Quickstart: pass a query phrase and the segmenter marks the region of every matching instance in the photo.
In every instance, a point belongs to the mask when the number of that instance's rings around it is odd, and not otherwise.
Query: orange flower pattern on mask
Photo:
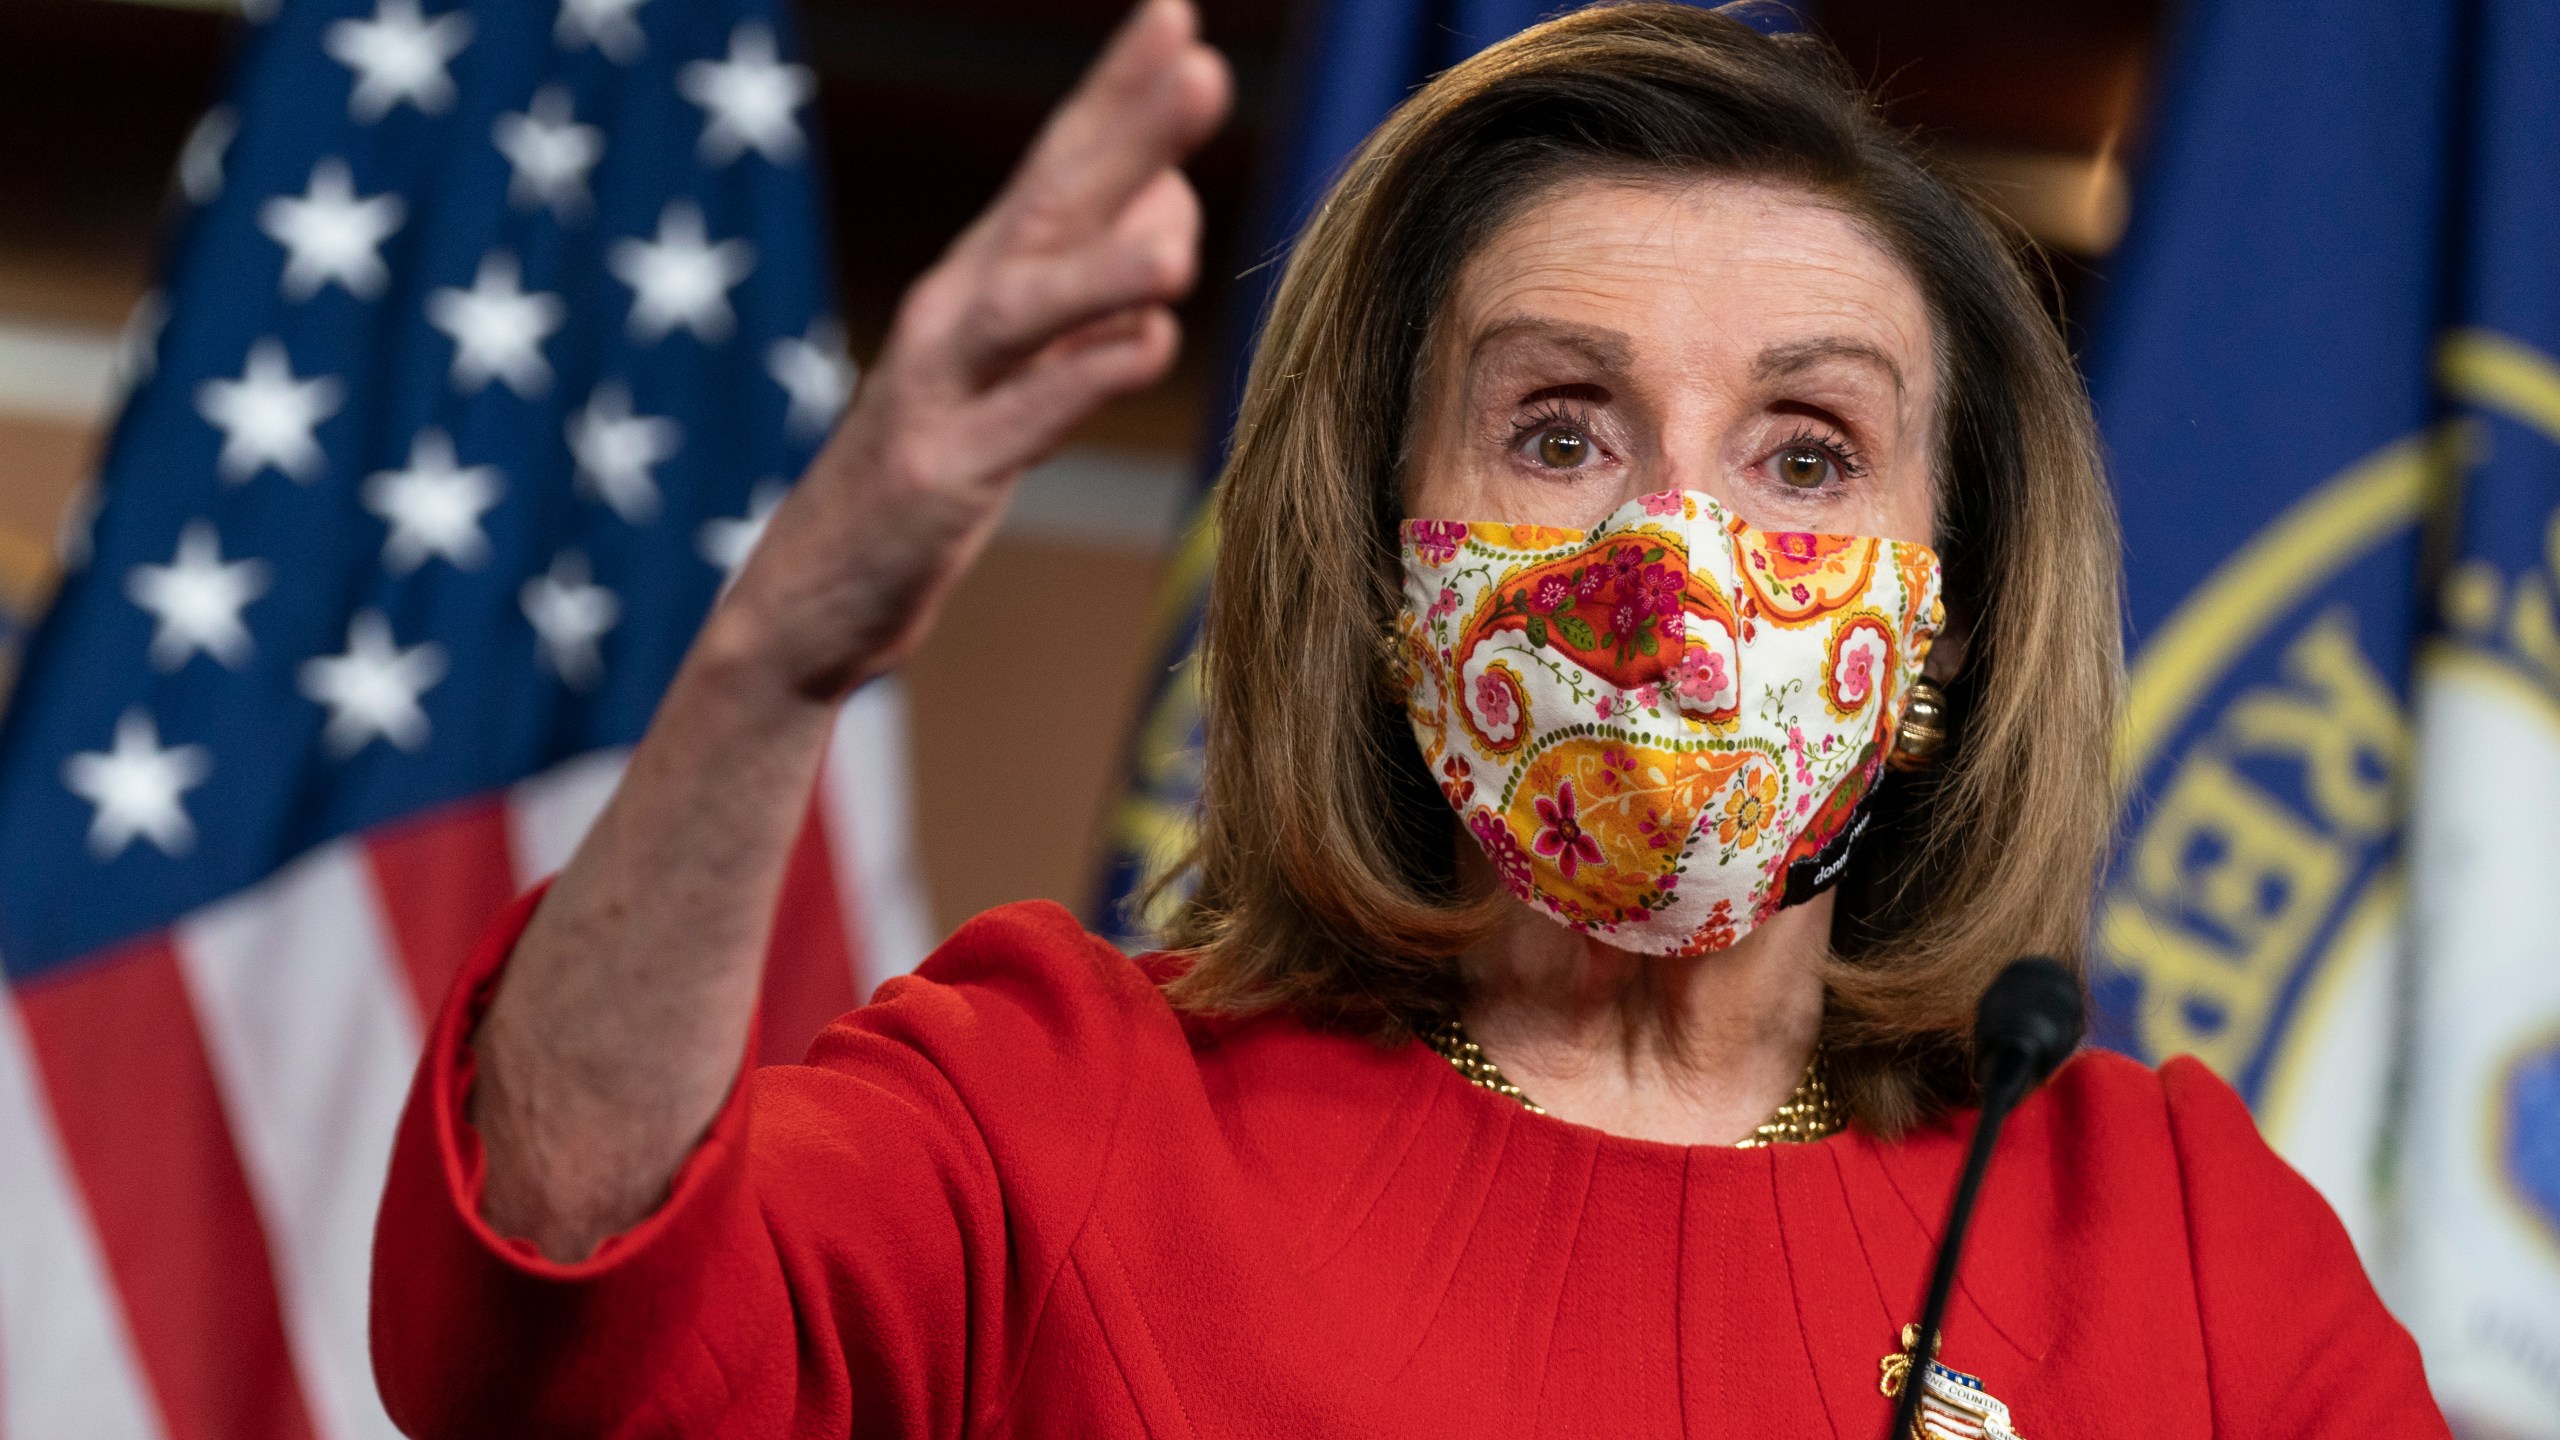
[[[1911,682],[1941,621],[1938,560],[1924,547],[1869,538],[1755,531],[1701,493],[1664,492],[1635,499],[1592,531],[1442,520],[1408,521],[1402,530],[1406,599],[1396,627],[1395,673],[1427,765],[1507,889],[1570,926],[1645,953],[1701,953],[1730,945],[1777,908],[1790,860],[1816,854],[1847,826],[1880,765]]]
[[[1778,777],[1774,769],[1753,766],[1737,784],[1728,789],[1721,817],[1717,823],[1718,838],[1724,846],[1737,850],[1748,850],[1758,845],[1762,831],[1775,820],[1778,800]]]

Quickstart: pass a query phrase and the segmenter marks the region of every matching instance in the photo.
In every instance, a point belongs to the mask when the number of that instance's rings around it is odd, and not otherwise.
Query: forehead
[[[1627,364],[1745,361],[1791,343],[1847,341],[1880,353],[1915,399],[1930,387],[1931,327],[1927,307],[1908,271],[1854,219],[1805,191],[1764,182],[1682,177],[1569,179],[1540,189],[1468,259],[1449,298],[1446,337],[1469,348],[1525,317],[1627,336]]]

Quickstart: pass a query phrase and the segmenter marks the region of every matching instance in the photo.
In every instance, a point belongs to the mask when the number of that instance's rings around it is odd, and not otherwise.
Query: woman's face
[[[1847,217],[1785,187],[1733,181],[1634,182],[1619,179],[1566,182],[1540,194],[1463,268],[1428,356],[1406,495],[1411,516],[1591,528],[1632,497],[1673,488],[1705,492],[1760,529],[1855,534],[1934,544],[1936,371],[1928,310],[1905,270]]]

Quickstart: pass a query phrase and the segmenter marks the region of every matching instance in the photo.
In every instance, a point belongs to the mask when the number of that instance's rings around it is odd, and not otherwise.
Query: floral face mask
[[[1940,562],[1923,546],[1878,539],[1754,530],[1703,493],[1669,491],[1632,500],[1593,531],[1419,519],[1402,525],[1405,601],[1398,623],[1398,666],[1415,735],[1443,790],[1509,890],[1570,927],[1637,952],[1690,955],[1726,948],[1779,909],[1825,890],[1843,870],[1911,686],[1942,620]]]

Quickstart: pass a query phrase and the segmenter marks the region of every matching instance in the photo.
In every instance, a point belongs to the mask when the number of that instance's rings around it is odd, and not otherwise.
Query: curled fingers
[[[1120,311],[1058,337],[978,402],[984,422],[975,428],[991,450],[972,458],[991,471],[1006,472],[1040,462],[1064,442],[1072,430],[1104,402],[1154,383],[1169,367],[1179,346],[1179,324],[1167,306],[1151,305]]]
[[[1177,171],[1163,170],[1141,191],[1107,232],[1062,253],[1001,254],[984,260],[966,308],[956,318],[954,340],[963,364],[977,385],[992,385],[1010,369],[1064,335],[1125,310],[1168,303],[1187,292],[1197,274],[1198,200]]]

